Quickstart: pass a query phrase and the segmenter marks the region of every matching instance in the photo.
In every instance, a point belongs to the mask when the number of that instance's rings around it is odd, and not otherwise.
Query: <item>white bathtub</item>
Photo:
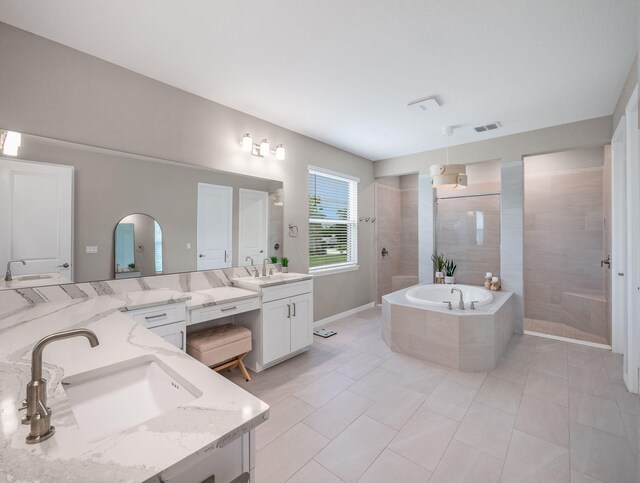
[[[451,301],[452,305],[457,308],[460,294],[457,292],[451,293],[452,288],[458,289],[462,291],[464,303],[468,307],[473,300],[476,306],[481,306],[489,304],[493,301],[493,294],[482,287],[454,284],[447,285],[441,284],[430,284],[428,285],[420,285],[409,289],[406,293],[406,297],[409,301],[423,305],[436,306],[442,307],[445,301]]]

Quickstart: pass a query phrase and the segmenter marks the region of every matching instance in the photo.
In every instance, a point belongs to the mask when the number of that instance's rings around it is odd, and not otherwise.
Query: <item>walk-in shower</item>
[[[525,303],[525,330],[604,344],[610,344],[610,329],[607,300],[609,269],[607,263],[609,238],[606,215],[610,194],[607,179],[608,163],[604,163],[604,148],[594,148],[538,156],[526,157],[524,162],[525,174],[524,289]]]

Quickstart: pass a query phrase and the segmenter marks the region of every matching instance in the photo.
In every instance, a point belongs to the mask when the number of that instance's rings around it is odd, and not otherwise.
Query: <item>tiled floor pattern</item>
[[[499,366],[489,373],[462,373],[391,352],[380,338],[380,309],[372,309],[330,324],[339,334],[326,340],[315,337],[315,344],[308,352],[256,375],[252,382],[245,383],[234,370],[228,377],[271,405],[271,418],[257,429],[256,483],[423,482],[592,482],[638,483],[640,472],[638,446],[640,427],[640,399],[628,393],[621,382],[621,358],[607,351],[530,336],[515,336]]]
[[[529,318],[525,318],[524,323],[524,330],[529,331],[558,336],[574,339],[608,345],[608,341],[604,338],[575,328],[567,324],[556,322]]]

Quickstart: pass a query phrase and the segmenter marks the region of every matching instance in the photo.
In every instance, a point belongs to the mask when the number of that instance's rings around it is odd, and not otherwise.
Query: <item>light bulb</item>
[[[242,141],[242,151],[247,152],[251,152],[253,144],[253,142],[250,134],[248,133],[247,133],[243,136]]]
[[[266,157],[269,153],[269,144],[267,140],[268,139],[263,139],[260,144],[260,148],[259,150],[260,156]]]
[[[285,149],[283,145],[282,144],[278,144],[275,150],[276,159],[279,160],[284,160],[285,158]]]

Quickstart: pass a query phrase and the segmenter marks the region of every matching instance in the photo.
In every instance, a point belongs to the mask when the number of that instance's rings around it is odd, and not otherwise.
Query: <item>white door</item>
[[[197,270],[203,270],[232,267],[232,225],[233,191],[232,187],[199,183],[198,188],[197,219]]]
[[[267,255],[268,231],[268,193],[263,191],[259,191],[247,189],[239,189],[239,236],[238,265],[247,265],[251,264],[245,259],[250,256],[256,265],[259,265]]]
[[[308,293],[290,298],[291,308],[291,352],[294,352],[312,344],[313,340],[312,327],[312,294]]]
[[[291,325],[291,308],[289,299],[283,299],[262,304],[263,343],[263,364],[267,364],[290,353],[291,337],[290,329]]]
[[[73,236],[73,167],[0,158],[0,267],[4,268],[9,260],[24,259],[27,265],[13,264],[11,269],[14,274],[28,274],[59,273],[69,281],[73,281],[72,258]]]

